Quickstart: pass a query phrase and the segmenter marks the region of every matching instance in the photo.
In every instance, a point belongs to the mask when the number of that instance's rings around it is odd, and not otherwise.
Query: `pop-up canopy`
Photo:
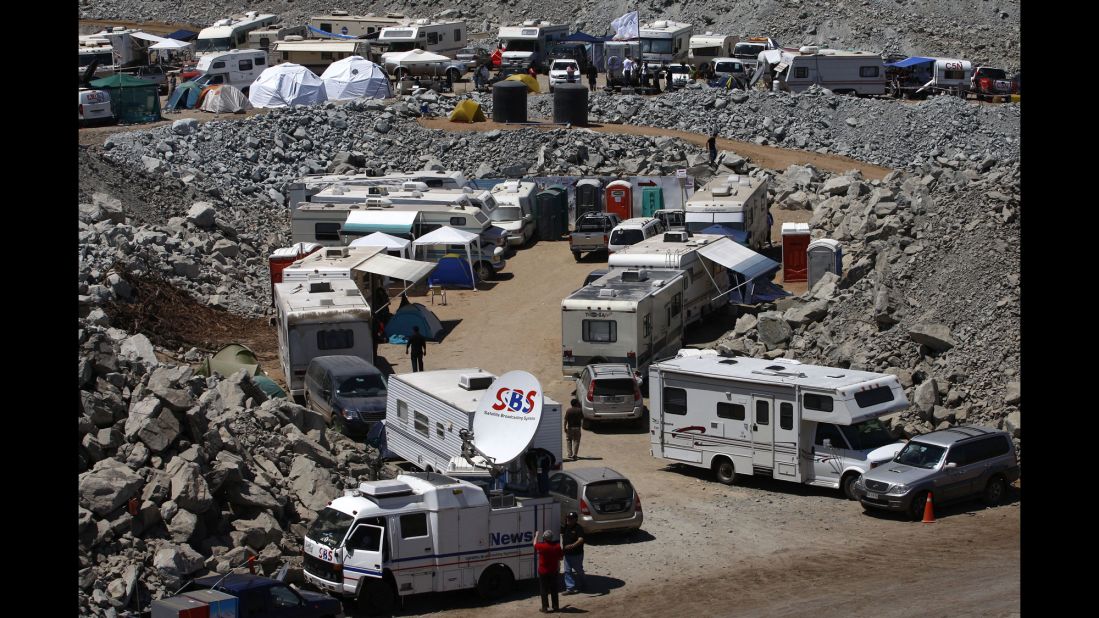
[[[411,241],[406,239],[397,237],[378,231],[352,241],[349,246],[380,246],[385,247],[387,251],[399,251],[402,257],[408,257],[409,247]]]
[[[464,245],[466,249],[467,259],[470,266],[470,280],[474,282],[474,289],[476,289],[475,283],[476,279],[472,269],[473,264],[471,247],[475,242],[477,246],[477,254],[481,256],[481,244],[479,235],[447,226],[443,226],[413,241],[413,248],[431,246]]]

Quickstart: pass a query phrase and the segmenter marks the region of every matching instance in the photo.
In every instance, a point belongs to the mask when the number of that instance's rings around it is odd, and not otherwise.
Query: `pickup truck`
[[[987,67],[979,67],[972,73],[970,91],[975,94],[978,100],[983,100],[996,96],[1005,96],[1014,93],[1014,84],[1003,69],[999,69]]]
[[[249,574],[231,574],[223,578],[220,574],[197,579],[189,585],[187,592],[212,589],[236,597],[239,602],[237,615],[241,618],[334,618],[342,613],[342,605],[340,601],[327,595],[297,589],[275,579]]]
[[[570,236],[570,248],[576,261],[580,262],[582,253],[587,252],[605,251],[607,247],[610,231],[621,222],[617,214],[601,212],[586,212],[576,220],[575,229]]]

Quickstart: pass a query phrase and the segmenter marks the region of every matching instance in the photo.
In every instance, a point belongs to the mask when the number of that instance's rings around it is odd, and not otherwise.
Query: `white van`
[[[79,124],[83,126],[93,123],[111,123],[115,118],[111,108],[111,103],[109,93],[103,90],[79,88],[78,118]]]
[[[201,57],[198,62],[196,68],[202,75],[194,80],[201,85],[229,84],[241,90],[247,95],[250,86],[255,80],[268,66],[268,53],[263,50],[252,50],[236,49],[227,52],[210,54]]]
[[[608,254],[613,253],[626,247],[661,234],[665,231],[664,225],[660,220],[650,217],[635,217],[624,221],[611,230],[607,246]]]

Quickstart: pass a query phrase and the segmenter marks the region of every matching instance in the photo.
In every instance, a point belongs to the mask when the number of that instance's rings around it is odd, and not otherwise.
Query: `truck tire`
[[[1007,484],[1002,476],[997,474],[991,478],[986,486],[982,495],[982,502],[989,507],[998,505],[1003,501],[1007,494]]]
[[[495,274],[494,270],[488,262],[480,261],[475,266],[477,276],[483,281],[489,281],[495,278]]]
[[[858,500],[854,492],[854,486],[859,477],[858,473],[850,472],[841,479],[840,487],[845,497],[850,500]]]
[[[370,615],[391,614],[397,607],[397,598],[394,590],[388,579],[380,579],[372,578],[364,583],[357,600],[359,609]]]
[[[712,466],[717,480],[722,483],[728,485],[734,485],[736,482],[736,474],[732,461],[725,457],[714,458]]]
[[[582,257],[582,253],[579,251],[572,251],[572,253],[576,262],[581,262]]]
[[[514,580],[514,576],[509,568],[501,564],[494,564],[485,569],[478,580],[477,587],[478,594],[485,600],[495,600],[506,596],[511,590]]]

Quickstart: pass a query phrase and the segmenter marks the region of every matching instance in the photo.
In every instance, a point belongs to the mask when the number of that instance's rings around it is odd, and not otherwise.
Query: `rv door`
[[[363,523],[353,529],[345,545],[346,556],[345,567],[351,567],[356,572],[362,573],[368,577],[381,578],[383,574],[382,568],[383,558],[384,529],[378,526]]]
[[[433,540],[429,532],[428,515],[426,511],[422,511],[390,516],[390,528],[395,530],[394,560],[405,563],[396,580],[399,595],[412,594],[431,591],[435,568]],[[393,525],[394,521],[399,522],[398,526]]]
[[[770,395],[753,395],[752,397],[752,417],[751,421],[753,448],[753,466],[770,469],[774,468],[774,438],[772,412],[774,400]]]

